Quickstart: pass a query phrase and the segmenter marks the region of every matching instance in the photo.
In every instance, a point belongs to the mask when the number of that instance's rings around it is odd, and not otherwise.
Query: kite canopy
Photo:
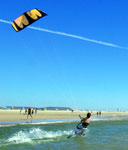
[[[13,21],[12,25],[16,32],[20,31],[31,24],[43,17],[47,15],[47,14],[42,11],[38,9],[33,9],[24,13],[19,17]]]

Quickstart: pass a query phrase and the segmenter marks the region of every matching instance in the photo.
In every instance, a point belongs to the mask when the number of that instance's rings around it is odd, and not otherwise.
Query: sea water
[[[32,124],[19,123],[18,125],[15,121],[15,123],[1,123],[0,128],[0,150],[87,150],[127,150],[128,148],[128,116],[109,116],[105,117],[98,117],[92,118],[92,121],[90,125],[86,131],[86,135],[84,136],[75,136],[70,138],[66,138],[70,135],[73,134],[76,126],[78,122],[75,120],[68,120],[70,121],[64,120],[60,120],[60,122],[54,120],[50,122],[49,121],[41,122],[35,122]]]

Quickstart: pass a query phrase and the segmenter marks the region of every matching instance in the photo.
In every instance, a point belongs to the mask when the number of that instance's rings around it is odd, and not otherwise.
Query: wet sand
[[[42,111],[38,110],[36,114],[31,115],[33,116],[32,120],[41,120],[58,119],[70,119],[79,118],[78,116],[79,114],[84,117],[86,116],[87,112],[88,111],[73,111],[75,112],[67,111]],[[25,111],[22,111],[20,115],[20,110],[0,110],[0,119],[1,123],[3,120],[3,122],[10,121],[22,121],[27,120],[27,114],[25,114]],[[101,115],[128,115],[128,112],[107,112],[103,111]],[[96,111],[93,111],[92,116],[96,116]],[[31,120],[31,118],[29,115],[28,120]]]

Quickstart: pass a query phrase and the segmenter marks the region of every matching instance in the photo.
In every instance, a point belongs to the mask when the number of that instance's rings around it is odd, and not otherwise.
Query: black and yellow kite
[[[33,9],[24,13],[19,17],[13,21],[12,25],[16,32],[20,31],[26,27],[33,23],[39,19],[47,15],[47,14],[42,11],[38,9]]]

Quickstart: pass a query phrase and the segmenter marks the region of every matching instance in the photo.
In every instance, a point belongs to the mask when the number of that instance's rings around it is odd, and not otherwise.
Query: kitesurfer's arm
[[[76,128],[78,128],[78,127],[81,123],[81,122],[77,124]]]
[[[80,123],[78,123],[76,127],[78,127],[82,122],[83,118],[79,115],[80,120],[81,119]]]
[[[80,114],[79,117],[82,121],[83,119]]]

